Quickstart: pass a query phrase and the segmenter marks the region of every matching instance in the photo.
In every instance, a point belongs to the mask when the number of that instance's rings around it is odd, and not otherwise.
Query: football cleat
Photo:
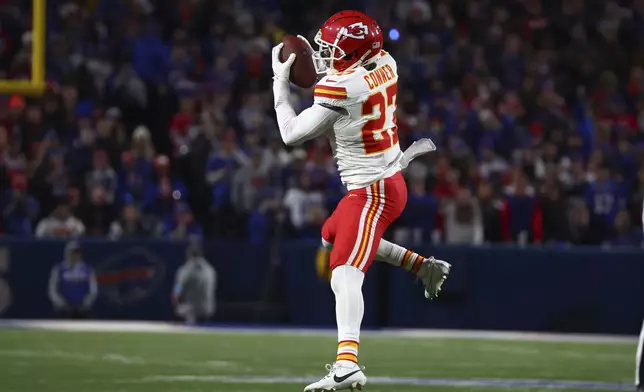
[[[311,384],[304,388],[304,392],[321,392],[347,390],[353,391],[354,390],[362,390],[368,380],[363,372],[364,368],[357,365],[358,364],[349,365],[345,365],[337,362],[331,365],[327,364],[326,369],[330,372],[319,381]]]
[[[442,288],[443,283],[448,277],[450,272],[451,266],[450,264],[444,261],[435,259],[434,257],[429,257],[424,260],[419,271],[419,276],[423,283],[425,290],[425,297],[428,299],[435,299],[439,294]]]

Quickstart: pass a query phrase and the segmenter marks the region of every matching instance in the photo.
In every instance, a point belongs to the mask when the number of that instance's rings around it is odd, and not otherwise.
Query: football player
[[[367,380],[362,368],[358,364],[358,353],[360,329],[364,311],[362,286],[365,274],[374,258],[409,270],[423,281],[426,297],[435,298],[450,270],[450,265],[444,261],[423,257],[409,250],[381,239],[386,228],[399,217],[407,202],[407,189],[401,171],[416,156],[436,148],[429,139],[418,141],[403,153],[399,146],[396,122],[397,84],[398,78],[396,62],[383,48],[382,30],[372,18],[358,11],[341,11],[327,20],[314,39],[320,49],[312,54],[318,74],[325,74],[314,88],[314,104],[297,115],[289,102],[289,72],[295,58],[294,53],[283,63],[278,59],[283,43],[273,48],[274,94],[274,106],[282,139],[288,145],[295,145],[323,135],[329,138],[342,180],[348,191],[322,228],[322,244],[330,250],[331,286],[335,296],[338,343],[336,361],[331,365],[327,365],[328,375],[305,388],[305,391],[332,391],[346,389],[362,389]]]

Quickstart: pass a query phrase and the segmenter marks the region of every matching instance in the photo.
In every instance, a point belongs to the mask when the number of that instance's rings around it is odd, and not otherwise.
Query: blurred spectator
[[[102,150],[96,150],[93,155],[92,169],[85,178],[85,186],[88,191],[88,196],[91,197],[89,191],[97,187],[101,187],[105,192],[105,196],[106,202],[110,204],[114,203],[118,182],[116,173],[110,165],[108,159],[106,152]]]
[[[292,187],[285,193],[283,201],[284,206],[289,212],[290,221],[297,231],[300,236],[305,237],[314,236],[316,231],[319,237],[319,230],[322,225],[321,217],[325,215],[324,206],[324,195],[319,191],[313,190],[310,175],[306,172],[300,175],[299,182]]]
[[[175,206],[176,208],[174,218],[170,221],[165,222],[163,229],[163,234],[165,238],[180,239],[185,239],[193,236],[202,237],[202,232],[201,228],[195,220],[190,208],[186,204],[180,203]]]
[[[170,125],[170,135],[173,145],[175,155],[186,155],[190,150],[191,141],[194,139],[195,130],[192,125],[196,118],[195,100],[190,97],[185,97],[180,101],[179,108],[179,112],[175,114]]]
[[[155,221],[159,224],[164,224],[170,221],[172,221],[180,199],[180,192],[173,189],[170,179],[166,177],[163,177],[159,179],[153,198],[149,204],[147,204],[144,211],[146,219],[150,221]]]
[[[233,204],[231,198],[235,173],[238,169],[248,164],[248,158],[237,146],[234,133],[229,131],[223,137],[220,146],[214,148],[206,164],[205,179],[210,189],[212,197],[212,208],[215,215],[215,219],[221,223],[222,228],[233,226],[235,220]]]
[[[535,189],[529,183],[526,175],[520,170],[515,169],[512,182],[505,190],[506,198],[501,219],[503,238],[506,241],[516,242],[520,244],[525,244],[533,242],[540,242],[542,238],[542,213],[538,201],[535,196]]]
[[[92,168],[92,163],[95,147],[95,132],[89,119],[85,118],[78,119],[79,135],[79,139],[75,141],[73,147],[68,154],[68,157],[70,169],[70,175],[75,179],[79,179],[84,178],[85,173]]]
[[[50,197],[56,200],[59,200],[67,196],[68,189],[72,182],[69,176],[69,173],[64,161],[64,155],[57,153],[49,156],[49,166],[47,169],[45,180],[50,190]]]
[[[466,188],[461,188],[458,192],[455,200],[447,202],[442,209],[445,219],[445,242],[448,244],[482,244],[484,239],[484,229],[479,202],[472,195],[470,190]]]
[[[175,277],[175,282],[172,294],[172,301],[176,314],[190,324],[207,321],[214,315],[216,306],[215,302],[216,298],[217,275],[214,269],[203,256],[200,246],[193,242],[188,248],[186,252],[186,261],[177,271]]]
[[[11,189],[4,191],[0,205],[2,209],[3,223],[2,229],[4,234],[24,237],[33,235],[33,225],[38,216],[39,210],[39,203],[27,193],[27,180],[24,175],[19,174],[12,176],[11,183]]]
[[[567,215],[569,227],[568,243],[576,245],[599,245],[603,243],[603,239],[599,234],[600,232],[596,230],[590,225],[590,214],[586,205],[582,203],[576,202],[571,206]]]
[[[122,159],[124,170],[121,176],[121,185],[122,201],[126,202],[131,199],[138,203],[141,208],[145,209],[149,207],[154,197],[155,191],[153,172],[155,154],[155,150],[152,144],[150,133],[147,127],[141,125],[136,127],[132,136],[131,149],[123,153]]]
[[[36,237],[55,237],[62,238],[77,237],[83,235],[85,232],[85,227],[83,223],[71,213],[70,206],[66,203],[60,203],[54,210],[51,215],[41,220],[36,227]]]
[[[326,185],[336,171],[330,149],[327,141],[323,138],[318,138],[313,141],[313,145],[308,152],[308,159],[304,168],[308,174],[312,187],[316,189],[324,189]]]
[[[482,182],[477,189],[477,196],[479,200],[483,225],[484,243],[497,243],[503,241],[502,232],[502,223],[501,219],[504,206],[503,201],[496,197],[495,197],[492,185],[488,182]]]
[[[233,177],[236,170],[247,164],[248,160],[245,154],[236,145],[234,133],[229,132],[225,135],[220,147],[218,150],[213,151],[208,161],[206,171],[206,181],[210,186],[212,190],[215,207],[222,207],[230,205],[230,195]]]
[[[626,210],[620,210],[615,217],[613,229],[614,233],[608,242],[610,246],[619,247],[625,247],[640,246],[642,243],[642,231],[638,229],[634,229],[632,226],[630,216]]]
[[[422,177],[415,179],[411,179],[408,186],[408,198],[407,205],[401,216],[401,222],[404,227],[396,230],[396,240],[405,243],[413,243],[418,244],[424,242],[436,242],[437,238],[434,238],[436,229],[436,215],[438,212],[438,202],[437,198],[426,190],[426,179]]]
[[[238,212],[242,214],[248,214],[257,201],[259,192],[267,186],[269,180],[268,175],[269,166],[265,163],[262,151],[258,150],[252,152],[250,159],[250,164],[239,169],[235,174],[233,180],[231,197]]]
[[[48,290],[50,299],[59,317],[76,319],[87,318],[98,293],[98,287],[95,274],[91,266],[84,261],[78,243],[72,241],[66,245],[65,252],[64,261],[55,265],[52,269],[49,280]]]
[[[80,215],[86,226],[85,235],[94,236],[102,237],[108,234],[110,225],[116,216],[114,205],[109,201],[108,194],[103,186],[96,185],[88,190],[89,194],[88,198],[88,202],[84,204],[80,211]]]
[[[109,229],[109,237],[114,240],[121,239],[119,238],[144,237],[149,236],[152,232],[151,228],[143,221],[140,211],[132,204],[126,204],[123,208],[120,218],[111,222]]]
[[[288,31],[311,38],[323,20],[343,6],[337,2],[299,2],[297,7],[280,8],[277,2],[196,1],[192,2],[136,2],[129,5],[104,1],[83,3],[51,0],[51,8],[64,11],[48,13],[47,93],[41,98],[8,97],[0,100],[0,180],[7,191],[15,174],[26,177],[28,193],[40,206],[37,219],[48,215],[61,200],[67,200],[96,233],[107,231],[103,218],[113,214],[87,213],[111,207],[114,212],[129,204],[140,212],[144,221],[165,228],[175,225],[177,203],[188,205],[206,236],[269,238],[279,229],[279,236],[314,236],[318,219],[335,206],[345,191],[337,176],[328,142],[321,137],[291,151],[282,144],[272,119],[270,49]],[[625,218],[615,219],[626,208],[634,225],[639,225],[644,165],[644,72],[641,66],[644,40],[638,38],[642,17],[638,4],[607,2],[439,2],[365,1],[385,32],[395,28],[399,37],[385,37],[385,49],[396,57],[400,76],[397,117],[398,131],[403,149],[417,137],[432,137],[439,152],[415,161],[405,174],[409,184],[409,206],[395,228],[411,241],[437,240],[440,229],[447,234],[448,217],[436,213],[438,203],[453,204],[462,188],[468,188],[479,200],[485,242],[538,243],[611,243]],[[12,2],[12,13],[0,16],[3,42],[9,46],[0,55],[0,71],[6,78],[21,79],[30,75],[30,35],[30,2]],[[274,202],[285,194],[298,203],[314,194],[318,200],[302,213],[288,204],[278,208]],[[296,89],[291,97],[297,110],[311,103],[310,91]],[[308,190],[292,186],[305,172],[308,177]],[[592,223],[585,224],[584,206]]]
[[[608,167],[604,166],[598,168],[595,181],[590,184],[586,190],[584,196],[591,213],[591,223],[601,234],[602,238],[608,238],[612,230],[612,225],[618,212],[624,205],[623,197],[620,190],[614,180],[610,178],[610,172]]]
[[[568,207],[565,201],[562,197],[561,192],[556,186],[545,189],[545,194],[541,199],[541,205],[543,216],[543,243],[559,243],[566,240],[566,227],[562,224],[562,220],[565,220],[566,212]]]
[[[106,117],[99,120],[97,124],[97,137],[96,144],[97,148],[105,151],[108,157],[109,164],[112,168],[117,167],[120,160],[121,152],[125,149],[126,141],[125,131],[119,121],[120,116],[120,112],[118,108],[110,108],[105,115]]]
[[[288,152],[285,148],[283,143],[280,137],[271,137],[267,147],[264,151],[263,161],[267,167],[273,170],[279,170],[283,168],[289,164],[291,160],[291,157]]]
[[[481,162],[479,167],[482,178],[487,180],[499,182],[500,178],[508,169],[508,164],[500,157],[494,154],[493,150],[489,148],[484,148],[481,152]]]
[[[586,172],[582,161],[578,159],[572,161],[568,169],[563,171],[560,175],[559,179],[565,190],[566,196],[582,197],[586,191],[589,182],[592,177],[592,175]]]
[[[274,190],[268,189],[258,195],[255,208],[251,211],[248,224],[248,234],[249,240],[253,243],[263,243],[273,237],[277,237],[281,230],[287,230],[288,228],[284,226],[286,215],[283,207],[277,193]]]
[[[124,151],[121,156],[123,169],[119,176],[119,184],[118,188],[119,198],[119,202],[124,203],[135,202],[140,208],[145,209],[149,207],[153,200],[155,192],[151,179],[151,172],[148,172],[144,161],[138,165],[130,151]]]

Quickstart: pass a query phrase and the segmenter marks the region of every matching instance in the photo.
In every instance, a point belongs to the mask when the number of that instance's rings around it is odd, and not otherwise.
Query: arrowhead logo
[[[364,40],[369,33],[368,27],[362,22],[358,22],[350,25],[344,28],[341,32],[342,35],[346,36],[351,38]]]

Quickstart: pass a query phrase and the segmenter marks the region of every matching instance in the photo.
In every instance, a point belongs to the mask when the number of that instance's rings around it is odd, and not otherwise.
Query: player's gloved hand
[[[290,68],[295,60],[296,56],[293,52],[286,61],[282,63],[279,58],[281,50],[284,45],[285,44],[281,43],[272,48],[272,67],[274,74],[274,80],[289,80]]]

